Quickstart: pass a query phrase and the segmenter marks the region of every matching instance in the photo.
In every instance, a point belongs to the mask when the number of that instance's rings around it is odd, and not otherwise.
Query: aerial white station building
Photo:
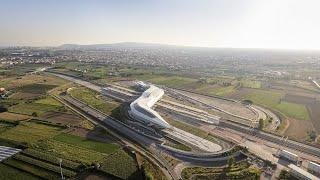
[[[150,108],[157,102],[157,101],[161,99],[164,94],[164,90],[157,87],[153,85],[144,85],[148,88],[142,94],[142,95],[130,104],[130,112],[129,110],[130,115],[136,119],[136,120],[141,121],[148,124],[149,125],[153,125],[159,128],[171,128],[171,125],[166,122],[157,112]]]

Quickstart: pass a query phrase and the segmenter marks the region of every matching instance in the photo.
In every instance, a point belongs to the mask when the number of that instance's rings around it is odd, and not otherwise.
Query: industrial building
[[[145,85],[148,89],[143,92],[142,95],[130,104],[130,109],[129,113],[135,120],[140,121],[141,121],[148,124],[148,125],[152,125],[162,129],[163,128],[171,128],[171,125],[166,122],[157,112],[150,108],[157,102],[157,101],[161,99],[164,94],[164,90],[157,87],[153,85]]]

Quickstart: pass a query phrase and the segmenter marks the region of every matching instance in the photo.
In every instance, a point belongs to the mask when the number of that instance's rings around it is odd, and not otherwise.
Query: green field
[[[146,80],[155,84],[164,85],[168,87],[175,88],[190,90],[196,92],[211,95],[225,96],[235,91],[235,89],[236,83],[231,80],[226,80],[227,82],[231,82],[231,85],[225,85],[227,86],[222,85],[224,81],[224,79],[220,80],[215,78],[201,79],[184,77],[180,76],[176,76],[154,75],[144,75],[142,76],[137,76],[136,78],[140,80]]]
[[[23,103],[16,105],[9,108],[9,112],[16,113],[20,114],[31,115],[34,113],[35,113],[39,116],[40,116],[47,112],[52,111],[58,111],[61,106],[52,105],[48,105],[37,103]]]
[[[309,119],[309,115],[307,110],[305,106],[300,104],[292,103],[285,102],[281,100],[284,96],[284,92],[280,91],[268,90],[251,90],[244,95],[243,94],[243,99],[245,99],[250,100],[256,104],[259,104],[270,108],[274,110],[279,111],[287,116],[292,118],[304,120],[308,120]]]
[[[122,150],[118,150],[118,151],[110,155],[106,158],[104,160],[101,164],[101,166],[100,170],[109,174],[111,174],[118,177],[122,179],[127,179],[138,170],[138,168],[134,159],[125,152]],[[133,178],[131,177],[131,179],[135,179]]]
[[[12,90],[16,92],[20,92],[23,91],[33,93],[39,93],[39,92],[44,94],[47,91],[55,87],[66,83],[67,81],[53,76],[41,75],[26,75],[24,76],[8,77],[0,80],[0,87],[4,87],[7,89]]]
[[[14,89],[13,90],[13,91],[18,92],[31,93],[40,94],[44,94],[48,91],[58,86],[54,85],[46,84],[28,84]]]
[[[259,81],[245,80],[241,80],[240,83],[242,87],[249,88],[257,89],[261,88],[261,82]]]
[[[100,94],[96,92],[87,88],[81,87],[79,88],[75,88],[70,91],[71,96],[89,105],[94,107],[103,112],[109,115],[110,115],[118,108],[120,104],[116,102],[112,101],[113,102],[109,102],[105,100],[96,97]]]
[[[243,99],[247,99],[252,101],[257,104],[261,104],[269,107],[274,108],[280,103],[281,99],[284,95],[284,93],[279,91],[265,90],[250,90],[250,91],[246,93],[243,97]]]
[[[281,103],[276,106],[276,109],[282,112],[288,116],[299,120],[308,120],[310,119],[308,111],[305,105],[302,105],[294,103],[284,102],[282,101]]]
[[[1,138],[20,142],[33,143],[37,142],[36,141],[49,138],[59,134],[62,129],[58,127],[45,125],[31,122],[23,122],[21,123],[15,127],[8,130],[0,134]]]
[[[61,103],[51,97],[49,97],[35,101],[35,103],[40,104],[52,106],[57,106],[61,107],[62,105]]]
[[[76,136],[63,133],[54,137],[53,139],[57,141],[74,145],[88,149],[103,153],[110,154],[114,152],[119,149],[119,146],[114,144],[104,143],[90,140],[77,136]]]

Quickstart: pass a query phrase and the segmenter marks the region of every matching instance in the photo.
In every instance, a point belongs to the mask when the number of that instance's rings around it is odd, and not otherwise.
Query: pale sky
[[[67,43],[86,44],[92,44],[126,42],[134,42],[157,43],[191,46],[245,48],[270,48],[293,49],[320,49],[320,0],[0,0],[0,45],[11,45],[54,46]]]

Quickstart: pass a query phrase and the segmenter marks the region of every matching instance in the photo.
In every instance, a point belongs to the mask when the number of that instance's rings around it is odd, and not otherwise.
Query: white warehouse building
[[[164,94],[164,90],[157,87],[153,85],[149,85],[147,90],[144,91],[141,96],[134,101],[130,104],[130,110],[129,112],[132,117],[139,121],[142,121],[151,125],[154,125],[160,128],[171,128],[171,125],[164,120],[157,112],[150,108],[159,100],[161,99]]]

